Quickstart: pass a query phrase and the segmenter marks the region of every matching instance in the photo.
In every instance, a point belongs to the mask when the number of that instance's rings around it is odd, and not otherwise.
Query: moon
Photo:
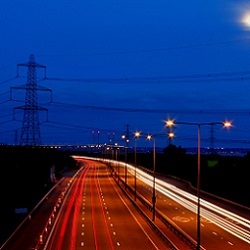
[[[246,27],[250,29],[250,12],[248,13],[247,13],[243,16],[242,21],[242,22],[244,25]]]

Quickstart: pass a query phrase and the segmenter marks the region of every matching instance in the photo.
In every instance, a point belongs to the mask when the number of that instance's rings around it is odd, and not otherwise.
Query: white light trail
[[[250,220],[229,211],[203,199],[200,199],[201,209],[201,216],[205,218],[231,234],[250,244]],[[171,199],[180,204],[187,209],[195,213],[197,212],[197,196],[191,194],[173,185],[161,180],[157,178],[155,179],[156,185],[156,190]],[[138,168],[136,170],[136,177],[149,186],[153,186],[153,177],[145,172]],[[92,158],[93,157],[82,157],[90,159],[102,161],[115,164],[123,167],[127,166],[128,171],[131,175],[135,175],[135,167],[132,165],[112,160]]]

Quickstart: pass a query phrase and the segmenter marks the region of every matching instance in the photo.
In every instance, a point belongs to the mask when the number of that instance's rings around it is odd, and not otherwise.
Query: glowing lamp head
[[[169,132],[168,135],[169,138],[172,138],[176,135],[172,132]]]
[[[226,121],[224,122],[223,123],[223,127],[228,128],[232,127],[233,126],[231,121]]]
[[[169,119],[165,121],[166,127],[171,127],[175,125],[174,120]]]
[[[140,135],[140,131],[139,133],[138,131],[134,133],[134,134],[137,139]]]
[[[151,140],[152,139],[152,135],[147,135],[147,140]]]

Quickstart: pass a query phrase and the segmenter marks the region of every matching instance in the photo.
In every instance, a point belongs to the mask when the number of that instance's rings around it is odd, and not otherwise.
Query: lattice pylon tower
[[[39,110],[43,110],[47,111],[47,109],[38,106],[38,95],[37,90],[51,90],[46,88],[37,86],[37,81],[36,68],[42,68],[46,71],[46,66],[39,64],[35,62],[35,58],[33,54],[31,54],[28,63],[17,64],[18,67],[23,66],[28,67],[27,74],[27,80],[26,85],[13,88],[15,89],[22,89],[26,91],[25,96],[25,105],[14,108],[17,109],[21,109],[24,111],[22,124],[22,128],[20,138],[19,145],[24,146],[38,146],[42,144],[41,139],[40,129],[39,114]]]

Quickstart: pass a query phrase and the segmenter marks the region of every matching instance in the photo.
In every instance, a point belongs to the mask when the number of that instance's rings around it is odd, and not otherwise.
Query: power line
[[[159,84],[169,82],[197,82],[203,81],[201,82],[226,81],[245,81],[250,80],[250,71],[238,71],[234,72],[232,71],[230,72],[206,73],[195,74],[181,75],[173,75],[151,76],[126,77],[108,78],[71,78],[49,77],[46,76],[38,81],[42,81],[44,80],[51,81],[75,82],[91,83],[125,83],[123,84],[132,83],[157,83]],[[0,82],[0,84],[3,84],[18,78],[24,78],[17,73],[17,76],[4,81]]]
[[[250,40],[249,38],[243,38],[245,39],[240,39],[224,41],[210,42],[206,43],[194,44],[180,46],[161,48],[153,48],[149,49],[131,50],[117,51],[109,52],[98,52],[88,53],[80,54],[82,53],[72,54],[68,54],[40,55],[37,56],[41,57],[50,57],[48,58],[55,57],[72,57],[101,56],[119,55],[130,54],[153,53],[151,52],[161,52],[174,50],[193,49],[191,48],[207,47],[221,45],[227,45],[235,43],[244,42],[249,42]]]
[[[159,109],[144,109],[132,108],[112,107],[96,106],[90,105],[70,104],[71,103],[56,102],[52,101],[47,104],[47,105],[54,106],[58,106],[68,108],[72,108],[77,109],[75,108],[81,109],[100,110],[111,111],[124,112],[145,113],[154,113],[167,114],[171,113],[182,114],[232,114],[250,115],[250,107],[249,109],[231,110],[197,110],[183,110]]]
[[[250,80],[250,71],[243,71],[239,72],[224,72],[218,73],[196,74],[185,75],[161,76],[157,76],[147,77],[143,76],[135,77],[113,78],[68,78],[50,77],[46,77],[44,80],[58,81],[71,82],[96,83],[120,83],[124,84],[131,83],[156,83],[161,84],[159,83],[174,82],[199,82],[228,81],[245,81]]]

